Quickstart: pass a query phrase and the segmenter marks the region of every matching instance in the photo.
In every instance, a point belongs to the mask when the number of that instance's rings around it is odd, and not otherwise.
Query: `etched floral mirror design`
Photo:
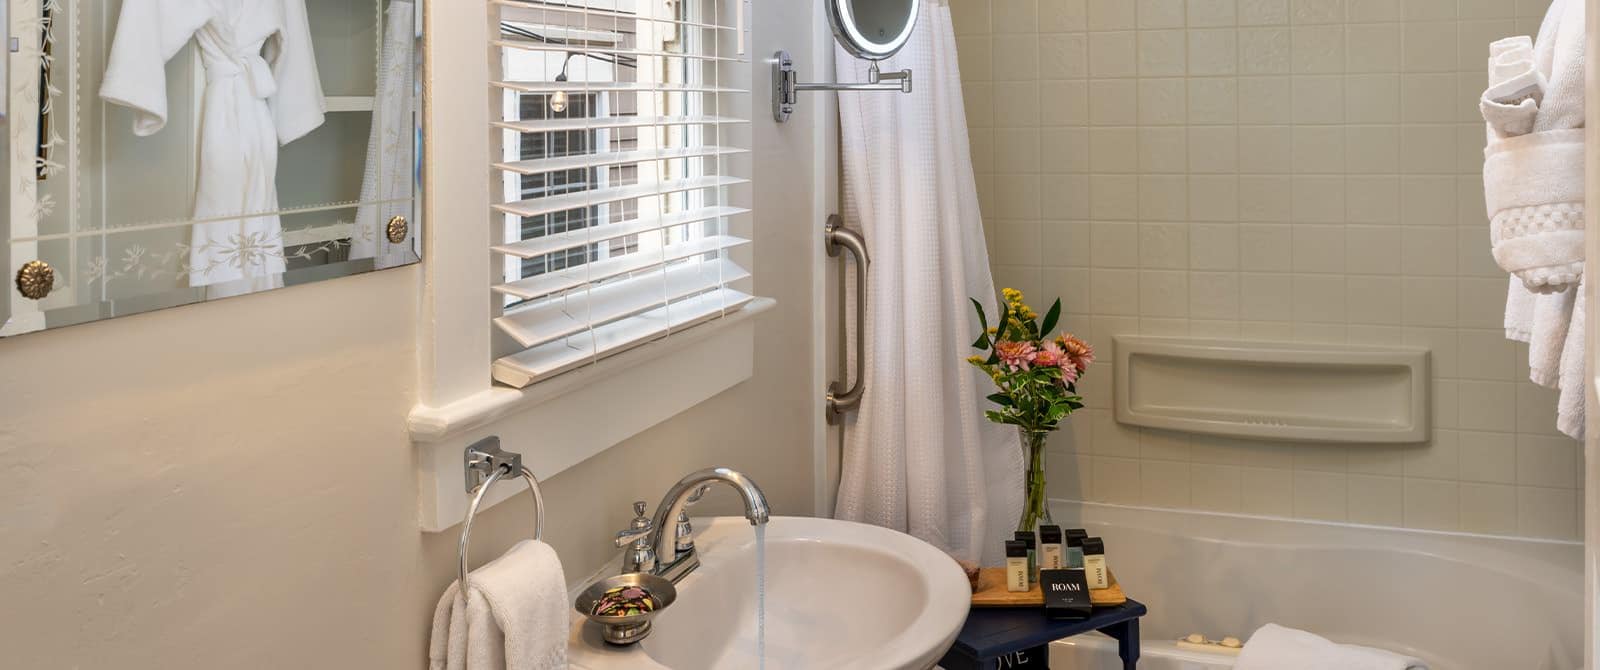
[[[3,9],[11,38],[3,82],[7,157],[3,164],[5,300],[0,300],[0,337],[197,302],[230,297],[415,263],[420,252],[418,208],[421,0],[257,0],[225,3],[197,2],[181,13],[159,0],[8,0]]]

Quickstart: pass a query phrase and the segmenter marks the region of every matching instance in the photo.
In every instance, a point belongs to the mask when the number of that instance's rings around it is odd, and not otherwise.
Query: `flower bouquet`
[[[1032,531],[1050,520],[1046,501],[1044,455],[1046,439],[1070,413],[1083,407],[1082,398],[1076,393],[1076,385],[1094,359],[1093,347],[1068,333],[1051,336],[1060,318],[1061,303],[1058,298],[1041,320],[1035,311],[1027,305],[1021,292],[1007,288],[1002,291],[1004,312],[995,325],[991,326],[982,304],[973,299],[982,332],[973,344],[974,348],[987,353],[968,357],[968,362],[984,371],[995,383],[997,390],[986,398],[998,407],[984,412],[989,421],[1016,426],[1021,436],[1027,464],[1025,506],[1017,527],[1019,531]]]

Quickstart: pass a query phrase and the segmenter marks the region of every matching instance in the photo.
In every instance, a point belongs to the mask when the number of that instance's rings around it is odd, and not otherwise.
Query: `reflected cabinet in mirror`
[[[288,286],[413,263],[419,259],[418,181],[420,98],[420,0],[1,0],[12,41],[4,74],[6,159],[4,169],[6,296],[0,303],[0,337]]]

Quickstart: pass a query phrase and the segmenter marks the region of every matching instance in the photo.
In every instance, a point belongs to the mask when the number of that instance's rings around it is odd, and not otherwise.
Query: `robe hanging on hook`
[[[798,103],[798,91],[885,91],[911,93],[913,89],[913,78],[911,69],[885,73],[880,71],[877,61],[872,61],[869,66],[867,83],[800,83],[791,57],[787,51],[781,50],[774,55],[773,70],[773,117],[779,122],[787,122]]]

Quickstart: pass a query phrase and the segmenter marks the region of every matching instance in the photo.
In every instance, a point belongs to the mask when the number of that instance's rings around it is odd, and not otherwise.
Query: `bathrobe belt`
[[[204,65],[208,85],[225,79],[243,78],[249,86],[252,97],[259,99],[268,99],[276,93],[276,82],[270,65],[259,54],[238,54],[223,58],[207,59]]]

